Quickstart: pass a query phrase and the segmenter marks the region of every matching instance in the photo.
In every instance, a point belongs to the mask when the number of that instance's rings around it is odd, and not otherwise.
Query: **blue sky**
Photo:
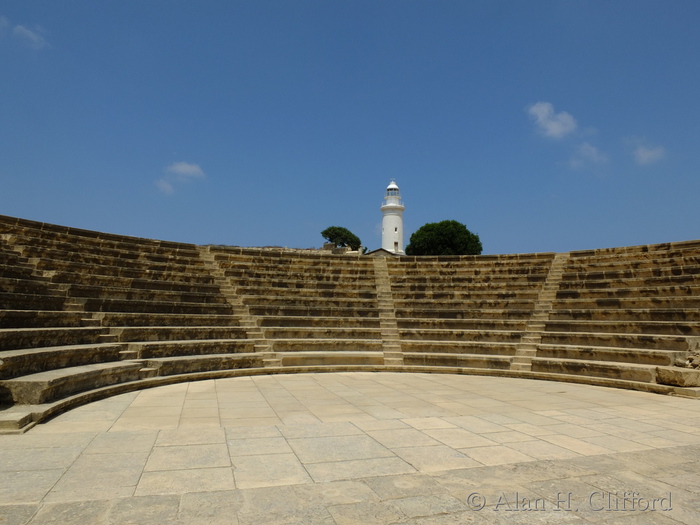
[[[0,214],[122,234],[186,242],[259,246],[319,247],[323,241],[319,232],[332,224],[349,228],[372,250],[380,246],[381,201],[389,180],[395,177],[404,197],[406,238],[427,221],[458,220],[480,236],[486,253],[559,251],[686,240],[700,238],[700,4],[697,0],[501,1],[497,0],[139,1],[0,1]]]

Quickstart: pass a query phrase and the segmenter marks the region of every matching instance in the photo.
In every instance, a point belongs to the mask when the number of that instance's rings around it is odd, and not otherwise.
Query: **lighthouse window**
[[[398,232],[398,228],[396,226],[395,228],[395,232]]]

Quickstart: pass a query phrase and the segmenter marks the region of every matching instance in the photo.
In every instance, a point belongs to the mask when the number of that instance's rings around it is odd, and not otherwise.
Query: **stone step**
[[[567,374],[599,377],[651,383],[656,383],[656,367],[652,365],[643,365],[628,363],[617,363],[570,359],[553,359],[536,357],[532,359],[532,371],[559,374]]]
[[[148,358],[145,362],[146,367],[141,370],[155,371],[154,375],[159,377],[173,375],[215,371],[254,368],[261,368],[264,363],[263,357],[254,353],[239,353],[237,354],[212,354],[193,356],[177,356],[158,358]]]
[[[3,351],[0,355],[0,379],[10,379],[29,374],[37,373],[55,369],[97,363],[119,361],[123,345],[117,344],[79,344],[57,346],[19,349]]]
[[[680,351],[636,348],[627,348],[596,346],[552,344],[538,344],[537,349],[537,357],[550,358],[574,359],[584,361],[611,361],[624,363],[645,364],[663,366],[670,366],[679,358],[685,358],[688,354],[687,350]]]
[[[0,387],[8,392],[15,404],[39,404],[53,401],[75,393],[117,383],[135,381],[141,378],[140,371],[142,367],[140,363],[128,361],[99,363],[52,370],[22,376],[14,379],[0,380]]]
[[[313,352],[293,352],[285,353],[281,358],[283,367],[293,366],[298,367],[327,365],[332,369],[334,366],[360,365],[384,365],[384,358],[382,352],[365,352],[337,351],[331,352],[315,351]]]
[[[59,346],[98,343],[102,328],[92,327],[59,327],[33,328],[4,328],[0,329],[0,351],[7,350],[45,347],[50,346]]]
[[[136,353],[135,359],[164,358],[186,356],[195,356],[221,354],[252,353],[256,351],[256,346],[253,341],[246,339],[193,339],[195,340],[155,341],[147,342],[129,343],[126,351]]]
[[[497,356],[481,354],[461,354],[421,353],[404,352],[403,357],[405,366],[435,366],[453,368],[461,368],[465,367],[472,368],[492,369],[509,370],[511,365],[511,357],[507,356]]]
[[[34,427],[36,423],[34,422],[32,412],[30,408],[26,406],[14,406],[0,410],[0,435],[7,434],[18,434],[23,433]]]

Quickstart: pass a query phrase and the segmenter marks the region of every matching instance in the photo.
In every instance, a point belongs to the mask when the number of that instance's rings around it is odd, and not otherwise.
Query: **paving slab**
[[[334,373],[242,377],[171,385],[117,396],[74,409],[36,427],[23,435],[0,436],[0,524],[58,523],[302,524],[337,525],[346,523],[432,525],[475,523],[700,523],[700,401],[593,386],[485,376],[338,372]],[[655,500],[656,509],[641,508]]]

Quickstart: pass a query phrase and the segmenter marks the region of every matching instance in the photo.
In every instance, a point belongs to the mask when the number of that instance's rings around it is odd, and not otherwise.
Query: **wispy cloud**
[[[647,165],[661,160],[665,155],[665,148],[662,146],[652,147],[641,145],[639,145],[634,149],[633,154],[635,161],[638,165]]]
[[[527,112],[534,120],[539,132],[548,137],[556,139],[560,139],[575,131],[577,127],[577,122],[571,114],[563,111],[556,113],[552,104],[548,102],[537,102],[527,108]]]
[[[204,172],[199,165],[185,162],[176,162],[167,167],[165,171],[168,173],[173,175],[180,180],[187,180],[193,178],[201,178],[205,176]]]
[[[155,182],[156,187],[163,193],[169,195],[174,193],[176,184],[189,182],[190,181],[204,178],[205,174],[201,167],[197,164],[189,163],[181,161],[171,164],[164,169],[165,175]]]
[[[31,29],[23,25],[16,25],[10,30],[12,25],[6,16],[0,15],[0,38],[10,35],[17,40],[30,49],[39,50],[50,47],[48,42],[44,36],[45,30],[38,25]]]
[[[569,163],[570,168],[579,169],[591,164],[599,165],[606,164],[610,157],[588,142],[584,142],[579,145]]]
[[[18,25],[13,28],[13,36],[14,36],[21,41],[28,47],[32,49],[39,50],[43,49],[49,46],[48,41],[40,34],[44,32],[42,28],[38,27],[33,30],[21,25]]]

